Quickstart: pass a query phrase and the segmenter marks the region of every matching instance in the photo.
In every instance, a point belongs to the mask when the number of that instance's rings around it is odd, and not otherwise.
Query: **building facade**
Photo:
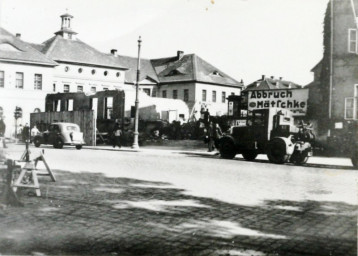
[[[243,82],[239,82],[204,60],[195,54],[186,54],[182,51],[177,51],[177,55],[173,57],[147,60],[142,60],[141,65],[140,88],[150,96],[159,98],[178,99],[182,100],[188,105],[191,115],[198,117],[201,108],[204,104],[209,110],[211,115],[222,115],[227,114],[227,97],[230,95],[240,95],[243,86]],[[128,66],[129,70],[126,74],[126,83],[135,84],[136,63],[134,58],[123,56],[118,56],[122,63]]]
[[[47,94],[52,92],[52,84],[54,69],[58,64],[35,49],[29,44],[21,40],[20,35],[15,36],[4,29],[0,27],[0,117],[5,121],[6,127],[5,136],[13,136],[17,128],[29,122],[29,113],[36,111],[44,111],[45,98]],[[16,106],[22,109],[22,117],[15,121],[14,114]]]
[[[324,52],[322,60],[311,70],[314,74],[314,81],[307,86],[310,90],[309,105],[309,117],[317,122],[317,128],[319,135],[329,137],[333,126],[343,130],[358,120],[358,37],[357,22],[358,0],[331,0],[328,4],[324,20],[324,41],[323,39]]]

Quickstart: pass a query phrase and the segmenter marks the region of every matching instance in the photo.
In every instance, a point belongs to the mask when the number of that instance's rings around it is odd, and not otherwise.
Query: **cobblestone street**
[[[325,200],[316,200],[307,196],[306,200],[277,200],[266,198],[261,204],[231,203],[211,197],[196,196],[186,190],[168,182],[136,178],[120,177],[110,177],[100,172],[74,172],[55,168],[54,172],[58,181],[52,182],[46,177],[40,178],[42,197],[35,197],[30,190],[22,190],[20,197],[25,204],[23,208],[8,207],[0,211],[0,253],[4,255],[30,254],[35,255],[90,255],[270,255],[356,255],[357,206],[343,201]],[[139,159],[156,158],[142,152],[118,152],[122,158],[135,156]],[[188,161],[200,161],[199,157],[191,158],[186,155],[170,156],[179,162]],[[103,155],[106,151],[81,151],[63,150],[67,153]],[[221,162],[223,166],[228,164],[245,165],[246,161],[228,161],[220,159],[212,159]],[[311,193],[324,196],[332,192],[322,189]],[[51,153],[60,151],[49,151],[49,159],[53,158]],[[353,170],[345,170],[354,174]],[[252,163],[258,166],[262,163]],[[316,168],[310,168],[313,173]]]

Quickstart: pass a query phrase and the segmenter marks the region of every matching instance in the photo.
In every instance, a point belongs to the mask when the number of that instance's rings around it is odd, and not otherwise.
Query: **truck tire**
[[[255,160],[258,154],[257,154],[255,150],[247,150],[243,152],[242,151],[242,155],[244,159],[250,161]]]
[[[234,143],[230,140],[223,140],[220,144],[220,154],[222,158],[227,159],[233,159],[235,156],[236,155],[236,151]]]
[[[77,145],[75,146],[77,150],[78,150],[82,149],[82,145]]]
[[[268,143],[267,151],[267,155],[270,162],[273,163],[278,164],[282,164],[287,162],[289,158],[289,156],[286,151],[286,145],[285,141],[279,138],[275,138]]]
[[[55,141],[53,147],[54,145],[54,148],[62,149],[64,144],[61,138],[57,138]]]
[[[351,160],[354,167],[355,168],[357,169],[358,167],[358,152],[356,151],[352,153],[354,154],[351,156]]]
[[[305,164],[308,160],[309,157],[307,152],[300,153],[298,152],[294,152],[291,157],[290,159],[290,163],[291,162],[296,165],[300,165]]]
[[[35,138],[34,141],[34,143],[35,147],[39,147],[41,144],[41,140],[39,138]]]

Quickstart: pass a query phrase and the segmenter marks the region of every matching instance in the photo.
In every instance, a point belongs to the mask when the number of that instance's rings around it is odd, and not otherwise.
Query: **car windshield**
[[[67,126],[66,130],[67,128],[67,131],[79,131],[79,128],[76,126]]]

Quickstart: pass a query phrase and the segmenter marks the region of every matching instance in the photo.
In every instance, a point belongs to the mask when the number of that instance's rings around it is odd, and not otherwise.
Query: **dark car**
[[[76,147],[76,149],[81,149],[84,144],[83,135],[78,125],[73,123],[65,123],[59,122],[57,123],[53,123],[50,125],[48,130],[40,134],[35,136],[33,140],[35,146],[38,147],[42,144],[52,144],[56,148],[62,149],[64,145],[71,145]]]

